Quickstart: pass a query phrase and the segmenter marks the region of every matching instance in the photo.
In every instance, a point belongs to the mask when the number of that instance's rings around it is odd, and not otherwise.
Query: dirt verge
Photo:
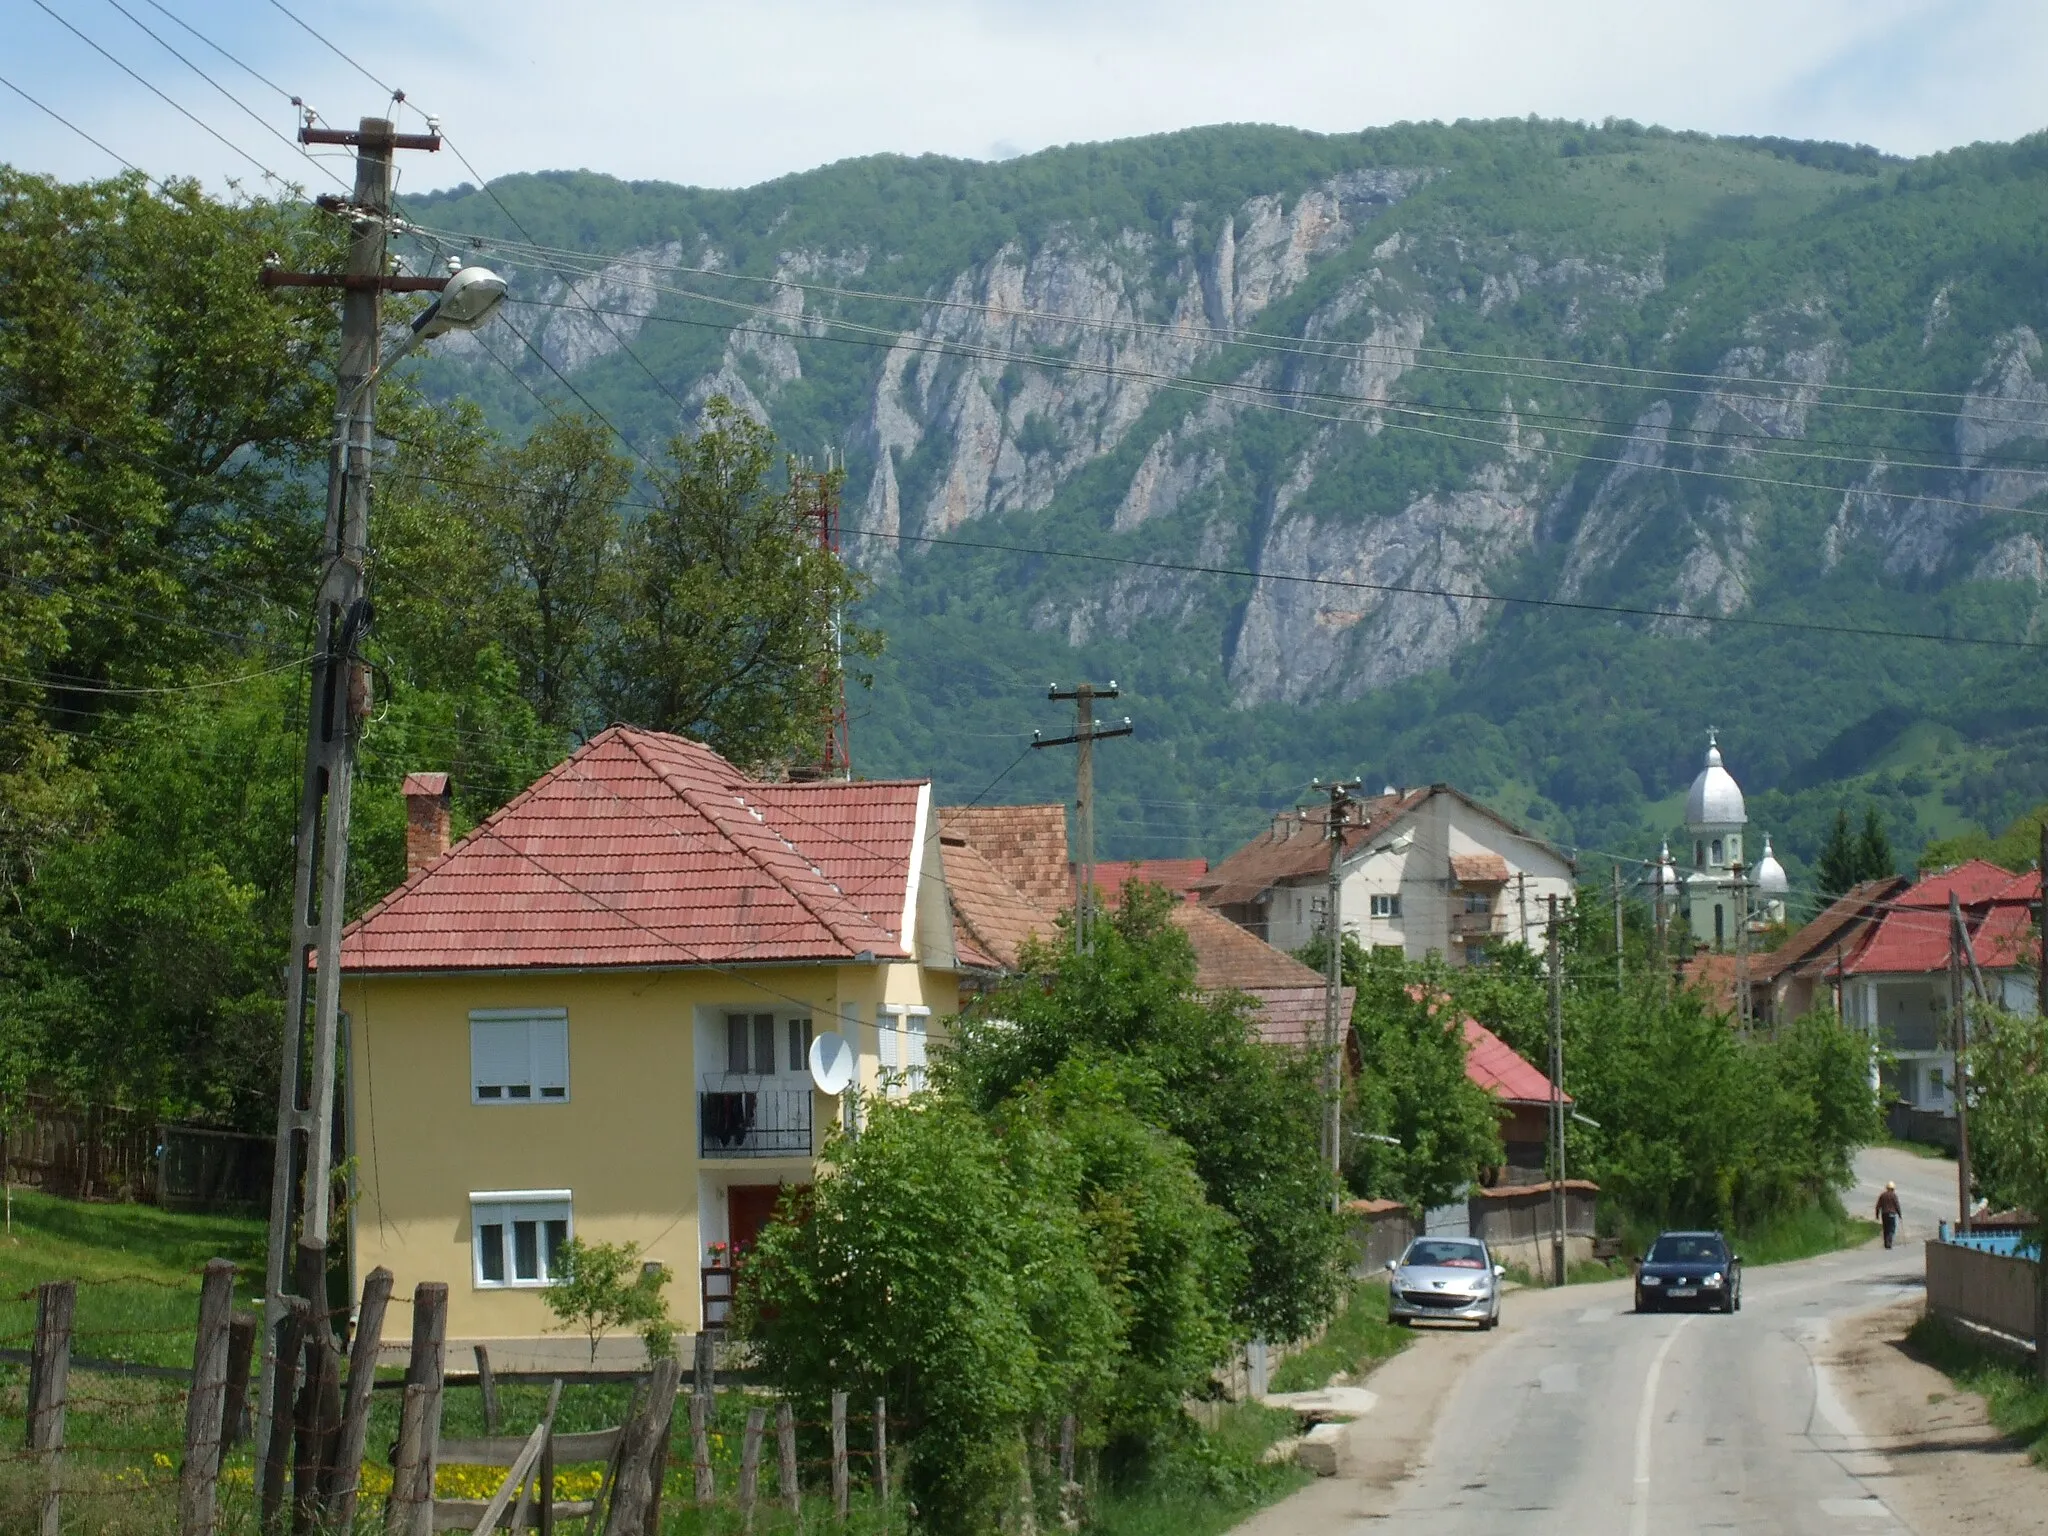
[[[1863,1479],[1921,1536],[1952,1532],[1984,1536],[2048,1532],[2048,1471],[2036,1466],[1989,1422],[1982,1398],[1959,1389],[1943,1373],[1911,1356],[1905,1348],[1905,1335],[1922,1314],[1922,1304],[1917,1298],[1843,1322],[1834,1330],[1834,1344],[1823,1362],[1883,1467]]]

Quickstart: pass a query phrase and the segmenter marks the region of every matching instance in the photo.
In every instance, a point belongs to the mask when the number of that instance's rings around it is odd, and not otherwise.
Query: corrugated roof
[[[616,726],[593,739],[352,924],[344,936],[343,967],[352,972],[725,964],[908,954],[901,928],[921,784],[913,781],[771,785],[752,781],[712,750],[680,737]]]
[[[939,810],[941,833],[964,840],[976,848],[1012,886],[1039,905],[1055,912],[1072,904],[1065,808],[1061,803],[1012,806],[944,807]]]
[[[1545,1074],[1475,1019],[1468,1016],[1461,1021],[1467,1046],[1466,1071],[1467,1078],[1505,1103],[1546,1104],[1552,1102],[1553,1092],[1551,1081]],[[1570,1095],[1565,1094],[1564,1103],[1574,1102]]]
[[[2027,937],[2039,896],[2039,873],[2019,876],[1982,860],[1975,860],[1925,878],[1897,897],[1868,941],[1846,964],[1849,974],[1925,974],[1946,969],[1950,959],[1951,935],[1948,910],[1952,892],[1961,910],[1978,964],[2001,969],[2034,963]]]

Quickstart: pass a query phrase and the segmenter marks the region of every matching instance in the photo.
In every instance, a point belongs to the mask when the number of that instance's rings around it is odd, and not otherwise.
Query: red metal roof
[[[344,937],[342,967],[351,972],[714,965],[905,955],[904,909],[921,782],[767,784],[751,781],[716,752],[680,737],[616,726],[597,736],[351,925]]]
[[[1552,1083],[1546,1075],[1476,1020],[1468,1016],[1462,1020],[1467,1046],[1466,1074],[1469,1080],[1486,1089],[1503,1102],[1549,1104],[1553,1097]],[[1571,1095],[1565,1094],[1563,1102],[1572,1103]]]
[[[1962,906],[1991,900],[2016,880],[2012,873],[1983,859],[1973,859],[1962,864],[1926,877],[1896,899],[1899,905],[1947,908],[1952,891]]]

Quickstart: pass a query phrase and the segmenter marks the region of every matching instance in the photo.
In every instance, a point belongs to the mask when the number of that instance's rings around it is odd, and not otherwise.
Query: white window
[[[480,1104],[566,1102],[568,1095],[568,1029],[565,1009],[545,1010],[473,1010],[470,1015],[472,1070],[472,1102]]]
[[[724,1071],[729,1075],[757,1077],[805,1073],[808,1069],[808,1054],[813,1035],[812,1019],[800,1016],[781,1019],[769,1012],[749,1013],[732,1012],[724,1015]]]
[[[878,1010],[876,1022],[877,1034],[877,1057],[880,1068],[888,1073],[898,1070],[900,1065],[899,1038],[899,1028],[900,1016],[894,1011],[884,1008]]]
[[[1400,915],[1400,897],[1398,893],[1377,893],[1370,896],[1370,911],[1372,917],[1382,919],[1398,919]]]
[[[557,1274],[560,1252],[572,1234],[570,1192],[566,1190],[471,1193],[475,1285],[479,1288],[541,1287],[552,1283]]]
[[[906,1083],[913,1090],[921,1090],[925,1085],[927,1058],[927,1030],[928,1010],[918,1010],[906,1014],[904,1021],[904,1068]]]

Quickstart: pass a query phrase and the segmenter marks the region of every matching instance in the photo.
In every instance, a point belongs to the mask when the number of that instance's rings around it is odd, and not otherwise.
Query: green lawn
[[[2027,1449],[2034,1463],[2048,1467],[2048,1390],[2033,1375],[2028,1366],[1962,1336],[1932,1316],[1918,1320],[1907,1335],[1907,1347],[1914,1355],[1944,1372],[1959,1388],[1982,1396],[1995,1427]]]
[[[1155,1459],[1151,1472],[1135,1484],[1106,1491],[1098,1498],[1086,1529],[1097,1536],[1220,1536],[1254,1512],[1305,1486],[1313,1477],[1290,1463],[1266,1464],[1260,1459],[1267,1447],[1296,1430],[1295,1414],[1248,1403],[1225,1408],[1214,1431],[1192,1430],[1178,1446]]]
[[[1378,1278],[1355,1281],[1345,1305],[1318,1342],[1282,1361],[1272,1375],[1271,1390],[1278,1392],[1312,1391],[1328,1385],[1339,1373],[1357,1381],[1379,1363],[1409,1345],[1413,1335],[1387,1321],[1387,1284]]]

